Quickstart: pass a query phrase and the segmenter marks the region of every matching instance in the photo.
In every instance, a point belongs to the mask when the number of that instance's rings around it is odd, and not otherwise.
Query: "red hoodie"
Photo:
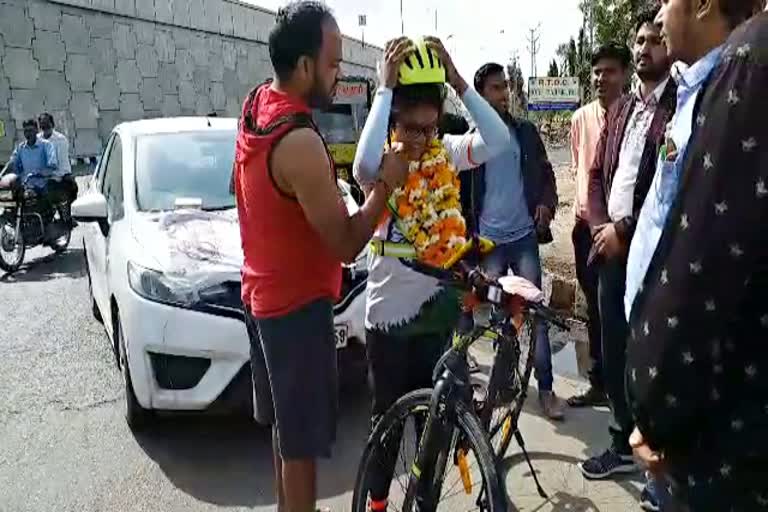
[[[341,282],[341,262],[330,250],[308,221],[298,201],[278,189],[269,167],[272,149],[286,135],[294,129],[308,126],[303,120],[312,115],[309,107],[299,100],[274,89],[269,85],[264,85],[256,92],[252,102],[246,99],[236,141],[234,180],[244,259],[242,271],[242,299],[253,315],[260,318],[283,316],[317,299],[326,298],[334,301],[339,298]],[[329,172],[334,173],[332,162],[329,157]],[[253,121],[249,127],[247,117]]]

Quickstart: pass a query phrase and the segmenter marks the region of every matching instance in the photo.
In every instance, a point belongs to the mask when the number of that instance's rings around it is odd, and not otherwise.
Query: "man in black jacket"
[[[506,275],[509,269],[541,287],[541,266],[538,244],[553,241],[550,227],[558,202],[555,177],[544,146],[535,126],[527,121],[514,118],[509,114],[509,90],[503,67],[497,63],[485,64],[476,74],[474,81],[475,88],[499,113],[509,126],[512,142],[507,150],[473,172],[463,173],[461,189],[463,208],[471,230],[493,241],[497,248],[484,260],[484,267],[489,274],[497,276]],[[544,413],[549,419],[563,419],[563,406],[552,390],[553,379],[550,348],[547,326],[542,322],[538,329],[535,362],[535,372],[539,387],[539,399]]]

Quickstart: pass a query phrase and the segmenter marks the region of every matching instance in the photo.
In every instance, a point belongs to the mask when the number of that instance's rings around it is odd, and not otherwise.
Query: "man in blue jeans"
[[[538,244],[552,242],[550,226],[558,201],[554,174],[536,127],[528,121],[514,118],[509,112],[509,90],[503,66],[490,62],[479,69],[474,78],[475,89],[496,109],[509,128],[511,139],[509,146],[503,153],[487,162],[474,172],[462,173],[461,178],[462,206],[469,229],[494,242],[497,248],[483,260],[484,266],[489,275],[499,277],[507,274],[509,270],[541,287],[541,265]],[[560,420],[564,418],[563,405],[552,390],[553,379],[548,327],[544,322],[538,325],[535,361],[535,374],[539,388],[539,401],[543,412],[549,419]]]

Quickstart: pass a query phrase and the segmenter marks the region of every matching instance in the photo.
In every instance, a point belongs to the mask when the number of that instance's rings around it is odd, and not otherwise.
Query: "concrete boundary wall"
[[[16,142],[21,141],[21,123],[47,110],[54,115],[58,128],[70,138],[73,157],[89,157],[99,154],[112,128],[119,122],[151,117],[216,113],[223,116],[238,116],[243,96],[253,86],[272,74],[266,41],[275,18],[272,12],[233,0],[0,0],[0,162],[5,161]],[[373,77],[381,49],[345,37],[343,70],[345,74]]]

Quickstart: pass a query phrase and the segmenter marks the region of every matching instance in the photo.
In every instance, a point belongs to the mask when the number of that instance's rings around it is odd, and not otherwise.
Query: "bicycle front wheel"
[[[352,512],[367,512],[370,501],[387,501],[387,511],[411,512],[415,510],[422,512],[457,510],[468,511],[497,512],[506,511],[506,498],[503,485],[498,473],[491,447],[477,417],[461,403],[457,404],[454,424],[450,426],[450,445],[444,447],[443,453],[448,456],[439,457],[436,466],[445,468],[435,473],[432,486],[439,490],[439,497],[433,511],[426,511],[415,506],[407,511],[404,504],[410,478],[416,458],[420,439],[428,418],[433,391],[425,388],[406,395],[396,402],[375,427],[366,446],[358,471],[353,497]]]
[[[491,402],[492,410],[491,416],[488,426],[488,434],[495,455],[499,461],[504,458],[515,433],[519,428],[518,424],[528,393],[528,386],[533,368],[537,341],[536,330],[538,320],[529,314],[525,319],[515,338],[511,340],[512,346],[506,348],[510,359],[507,363],[505,368],[494,366],[492,373],[503,372],[503,377],[497,378],[493,374],[490,379],[493,387],[498,383],[502,383],[503,389],[489,389],[488,398]]]

